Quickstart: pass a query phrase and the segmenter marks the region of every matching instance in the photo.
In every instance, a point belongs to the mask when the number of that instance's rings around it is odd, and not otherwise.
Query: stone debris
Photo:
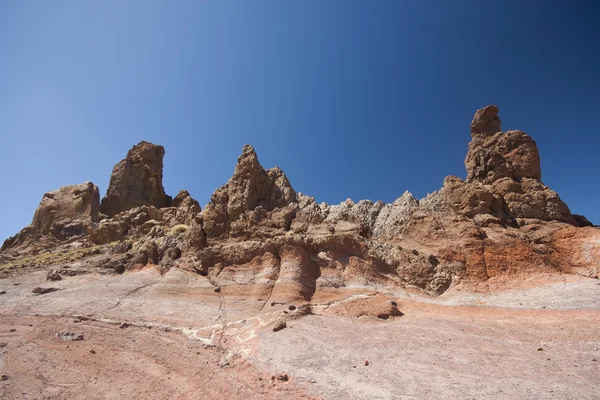
[[[62,280],[62,279],[61,275],[53,271],[49,271],[47,275],[47,280],[52,281],[58,281]]]
[[[287,327],[287,323],[284,321],[278,321],[273,328],[273,332],[277,332]]]
[[[64,341],[79,341],[84,340],[84,335],[82,334],[78,334],[65,331],[60,331],[56,333],[57,337]]]
[[[61,289],[51,287],[47,288],[39,287],[37,287],[33,289],[32,292],[34,295],[41,295],[50,293],[55,292],[60,290]]]

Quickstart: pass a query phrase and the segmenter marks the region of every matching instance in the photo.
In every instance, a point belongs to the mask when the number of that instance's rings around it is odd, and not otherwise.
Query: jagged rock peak
[[[471,123],[471,135],[474,136],[480,134],[490,136],[501,131],[501,121],[498,115],[499,110],[497,106],[493,105],[489,105],[487,106],[476,111],[476,112]]]
[[[297,196],[287,177],[280,168],[275,167],[267,171],[261,166],[255,151],[251,145],[245,145],[239,158],[233,174],[228,183],[214,192],[204,214],[206,232],[209,237],[219,237],[227,232],[231,222],[238,219],[247,212],[255,209],[259,206],[268,211],[284,207],[293,202],[297,202]]]
[[[187,190],[182,190],[178,192],[178,193],[172,201],[172,207],[190,207],[197,211],[195,212],[200,212],[201,209],[199,203],[193,198],[191,196]]]
[[[497,106],[488,106],[476,112],[471,125],[471,131],[472,139],[469,146],[465,161],[468,182],[477,181],[488,184],[502,178],[509,178],[517,180],[524,178],[541,179],[541,172],[539,151],[535,142],[529,135],[517,130],[502,132]]]
[[[146,205],[161,208],[169,205],[171,198],[165,194],[162,182],[164,147],[143,141],[129,150],[125,159],[114,166],[106,196],[102,200],[100,209],[102,213],[111,216],[133,208]]]

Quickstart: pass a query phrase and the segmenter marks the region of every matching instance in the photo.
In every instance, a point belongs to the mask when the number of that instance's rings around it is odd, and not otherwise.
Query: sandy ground
[[[175,269],[162,276],[153,268],[117,276],[83,275],[52,282],[45,281],[45,272],[33,272],[0,280],[0,329],[0,399],[103,399],[138,398],[158,399],[307,398],[344,399],[484,399],[600,399],[600,286],[597,280],[574,277],[487,294],[469,292],[459,287],[436,299],[403,292],[389,294],[401,299],[399,307],[405,316],[381,320],[374,317],[353,318],[323,313],[302,316],[282,305],[266,308],[263,301],[213,292],[213,286],[204,277]],[[84,335],[81,341],[64,341],[55,335],[62,330]],[[30,291],[37,286],[54,287],[61,290],[35,297]],[[274,333],[271,326],[283,316],[287,318],[287,328]],[[288,381],[276,379],[287,373]]]

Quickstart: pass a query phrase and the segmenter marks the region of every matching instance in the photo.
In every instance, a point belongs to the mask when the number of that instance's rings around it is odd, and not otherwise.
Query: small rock
[[[287,374],[278,374],[276,377],[274,376],[270,379],[274,380],[276,378],[277,380],[284,381],[288,381],[289,378]]]
[[[5,294],[6,294],[6,291],[0,291],[0,295]]]
[[[369,361],[367,360],[365,360],[364,365],[367,366],[369,365]]]
[[[93,349],[91,349],[90,352],[92,354],[96,354],[95,350]]]
[[[221,287],[215,287],[213,290],[214,292],[219,293],[221,289],[219,288]]]
[[[7,343],[3,342],[0,342],[0,348],[4,347],[8,344]]]
[[[16,332],[16,329],[12,328],[14,329],[10,329],[9,332]]]
[[[33,289],[32,292],[35,295],[41,295],[54,292],[61,290],[57,288],[47,288],[37,287]]]
[[[78,334],[64,331],[56,332],[56,336],[65,341],[77,341],[84,340],[84,335],[82,334]]]
[[[291,311],[292,311],[296,310],[296,306],[292,305],[291,305],[287,308]]]
[[[52,281],[58,281],[62,280],[62,276],[57,273],[53,271],[49,271],[47,275],[47,280]]]
[[[130,325],[128,323],[124,322],[120,324],[119,327],[121,329],[128,328]]]
[[[287,325],[285,321],[279,321],[273,328],[273,332],[276,332],[281,330],[287,327]]]
[[[593,358],[592,360],[593,362],[597,362],[598,361],[597,358]]]
[[[543,351],[543,349],[544,348],[541,347],[537,348],[537,351]]]
[[[0,380],[3,381],[7,381],[9,378],[9,376],[7,375],[2,375],[1,377],[0,375]]]

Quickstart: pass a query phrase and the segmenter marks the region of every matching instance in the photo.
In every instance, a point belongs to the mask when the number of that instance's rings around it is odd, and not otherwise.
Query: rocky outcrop
[[[535,141],[528,135],[520,131],[514,131],[501,132],[501,126],[497,106],[488,106],[477,111],[471,125],[471,133],[472,137],[465,161],[468,182],[476,180],[485,183],[491,183],[498,179],[509,177],[517,181],[523,178],[541,179],[540,157]]]
[[[65,237],[85,233],[82,224],[98,221],[99,215],[99,191],[96,185],[90,182],[77,185],[65,186],[57,190],[45,193],[33,217],[32,226],[43,234],[47,234],[51,232],[58,237]]]
[[[187,191],[181,191],[171,202],[162,187],[162,147],[143,142],[133,148],[125,159],[115,167],[108,192],[101,206],[106,216],[99,215],[92,200],[95,187],[89,188],[82,206],[75,206],[73,190],[63,188],[40,206],[32,225],[4,243],[0,260],[13,255],[50,249],[61,255],[65,232],[73,232],[72,225],[86,228],[67,245],[93,248],[98,260],[92,258],[87,263],[100,263],[103,269],[118,272],[147,265],[156,265],[163,270],[176,267],[199,272],[219,294],[256,298],[264,307],[284,303],[324,302],[343,291],[352,293],[402,289],[422,291],[438,295],[462,283],[475,285],[536,273],[576,273],[594,277],[598,275],[600,231],[595,227],[578,228],[591,223],[581,216],[573,216],[557,194],[541,182],[540,159],[536,144],[529,136],[519,131],[502,132],[497,107],[489,106],[477,111],[471,125],[471,140],[466,158],[467,178],[447,176],[441,189],[419,200],[407,191],[389,205],[379,201],[347,199],[339,204],[318,203],[314,198],[295,191],[284,173],[277,167],[265,171],[252,146],[245,146],[230,180],[214,192],[204,211]],[[389,317],[395,315],[387,304],[379,300],[373,307],[385,309],[380,315]]]
[[[476,111],[470,127],[471,136],[474,138],[481,136],[492,136],[501,130],[501,121],[498,115],[499,110],[497,106],[493,105],[490,105]]]
[[[165,151],[162,146],[143,141],[131,148],[124,160],[115,165],[110,180],[109,187],[105,196],[102,200],[100,208],[101,212],[109,216],[113,216],[121,212],[140,206],[152,206],[158,208],[169,206],[171,199],[165,193],[162,182],[163,170],[163,159]]]
[[[267,171],[263,169],[252,146],[246,145],[238,160],[233,176],[228,183],[214,192],[204,213],[205,231],[209,238],[219,238],[228,237],[231,224],[239,220],[249,211],[253,211],[258,207],[267,212],[284,207],[297,200],[296,194],[285,174],[277,166]]]
[[[29,249],[35,251],[50,248],[57,245],[57,241],[73,240],[85,236],[89,231],[89,227],[99,219],[99,192],[97,186],[90,182],[77,185],[64,186],[57,190],[45,193],[39,205],[36,210],[31,224],[23,229],[17,234],[7,239],[0,248],[2,252],[12,249]]]

